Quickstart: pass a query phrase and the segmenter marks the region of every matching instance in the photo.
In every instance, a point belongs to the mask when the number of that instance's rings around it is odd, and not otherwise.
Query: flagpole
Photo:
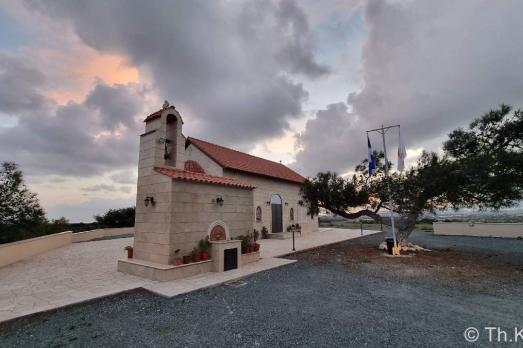
[[[397,243],[395,229],[395,223],[393,213],[394,213],[392,199],[392,191],[390,187],[390,183],[387,181],[387,185],[389,193],[389,207],[391,222],[392,233],[395,247],[397,246]],[[386,179],[390,178],[389,177],[388,165],[387,148],[386,149],[385,131],[384,127],[382,124],[381,130],[383,145],[385,161],[385,173]]]
[[[382,138],[384,152],[385,162],[385,176],[387,180],[387,188],[389,192],[389,208],[391,221],[391,225],[394,244],[395,247],[397,247],[397,241],[395,227],[394,215],[394,211],[392,199],[392,191],[390,185],[388,181],[389,176],[388,163],[385,134],[387,130],[398,127],[399,130],[400,125],[396,125],[385,127],[382,124],[381,128],[372,129],[367,131],[367,136],[369,132],[377,132],[381,134]]]

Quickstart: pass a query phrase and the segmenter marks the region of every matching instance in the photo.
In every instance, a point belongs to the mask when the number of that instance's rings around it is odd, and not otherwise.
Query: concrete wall
[[[433,222],[434,234],[439,235],[459,235],[468,236],[491,237],[512,238],[523,237],[523,223],[473,223],[451,222],[446,223],[444,222]]]
[[[71,244],[72,240],[72,232],[69,231],[20,241],[0,245],[0,267],[2,267],[44,252]]]
[[[134,234],[134,227],[128,227],[124,228],[116,228],[96,229],[94,230],[75,233],[72,236],[72,242],[74,243],[79,242],[83,242],[101,238],[130,234]]]
[[[300,185],[298,184],[249,174],[230,170],[224,170],[224,176],[232,177],[254,184],[256,187],[253,194],[254,199],[253,210],[254,229],[260,230],[264,225],[271,233],[272,217],[271,206],[266,204],[267,201],[270,201],[273,194],[279,194],[283,201],[283,230],[286,231],[287,226],[298,223],[302,226],[302,233],[307,233],[318,230],[318,217],[312,218],[306,215],[306,208],[298,205],[298,201],[302,199],[300,195]],[[257,206],[260,206],[262,210],[262,222],[255,222],[255,211]],[[294,208],[294,220],[290,221],[290,209]],[[299,210],[302,210],[302,213],[303,219],[299,220]]]

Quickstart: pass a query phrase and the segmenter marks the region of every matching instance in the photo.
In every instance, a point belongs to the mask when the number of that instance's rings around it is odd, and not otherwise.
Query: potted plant
[[[246,237],[247,241],[247,252],[250,253],[254,251],[254,246],[252,242],[252,237],[250,233],[248,233]]]
[[[180,251],[180,249],[176,249],[174,253],[175,253],[174,264],[176,266],[182,265],[183,264],[183,260],[182,257],[178,257],[176,256]]]
[[[245,236],[241,235],[237,237],[241,242],[241,252],[242,254],[246,254],[248,251],[248,247],[249,243],[248,242],[248,238]]]
[[[297,224],[296,222],[295,226],[296,232],[300,233],[301,235],[301,227],[298,222]]]
[[[186,255],[184,256],[183,257],[183,264],[188,264],[192,262],[192,256],[190,255]]]
[[[263,239],[268,239],[268,230],[264,225],[261,230],[262,238]]]
[[[259,251],[260,246],[261,245],[257,243],[257,241],[259,237],[259,231],[255,229],[254,228],[253,234],[253,238],[254,244],[253,244],[255,253],[256,252]]]
[[[201,239],[199,242],[200,258],[203,262],[204,261],[209,259],[209,250],[211,245],[209,240],[208,235],[205,239]]]
[[[293,228],[293,225],[288,225],[290,226],[287,226],[286,230],[287,232],[291,232]]]
[[[257,242],[259,237],[260,237],[260,232],[256,229],[255,228],[252,234],[252,239],[254,243],[253,242],[254,250],[252,251],[256,251],[260,250],[260,244],[256,243]]]
[[[195,247],[192,251],[191,255],[192,261],[193,262],[199,262],[200,260],[200,253],[198,247]]]
[[[134,258],[133,257],[133,247],[131,246],[127,246],[123,249],[127,251],[128,257],[130,259]]]

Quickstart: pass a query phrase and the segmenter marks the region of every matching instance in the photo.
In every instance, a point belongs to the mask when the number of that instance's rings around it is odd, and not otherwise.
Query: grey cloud
[[[493,3],[489,1],[450,1],[392,2],[371,0],[366,4],[365,13],[369,35],[363,51],[363,86],[362,91],[349,95],[347,102],[358,120],[358,126],[349,130],[335,148],[330,142],[305,144],[298,156],[296,166],[303,167],[314,161],[322,161],[323,170],[334,169],[340,171],[351,170],[360,158],[365,158],[365,148],[353,146],[354,139],[362,139],[365,130],[384,124],[401,124],[407,147],[424,147],[430,150],[437,150],[438,139],[442,139],[451,129],[468,124],[471,120],[501,103],[523,106],[523,26],[519,25],[523,4],[519,1],[506,1]],[[329,138],[338,134],[335,128],[331,134],[324,134],[314,127],[308,127],[302,138]],[[317,157],[319,153],[331,153],[328,161]],[[343,127],[350,122],[350,115],[346,118],[338,126]],[[397,141],[395,136],[390,138],[392,148]],[[347,150],[358,153],[347,157]]]
[[[115,52],[126,55],[132,64],[138,66],[150,76],[162,97],[179,106],[179,110],[192,116],[192,124],[199,124],[196,135],[223,143],[250,147],[258,140],[271,136],[281,135],[288,127],[288,120],[301,116],[301,105],[307,94],[302,85],[294,81],[293,75],[315,78],[326,74],[329,70],[315,61],[311,34],[303,11],[292,1],[253,1],[241,2],[219,1],[192,1],[156,1],[152,2],[134,1],[97,1],[81,2],[59,1],[52,2],[28,1],[31,7],[51,16],[71,23],[82,40],[96,49],[105,52]]]
[[[133,171],[129,170],[127,171],[120,171],[110,176],[110,178],[113,182],[121,184],[136,184],[137,176],[137,175],[136,171]]]
[[[319,65],[315,62],[313,55],[313,48],[311,42],[311,37],[302,34],[310,32],[307,18],[302,9],[297,6],[296,2],[292,1],[281,1],[278,10],[276,14],[279,30],[282,36],[290,38],[289,42],[282,47],[279,56],[283,63],[287,63],[293,73],[301,73],[307,76],[314,77],[318,77],[326,74],[330,71],[327,67]]]
[[[49,102],[42,94],[41,90],[45,83],[45,75],[36,69],[26,60],[16,56],[3,53],[0,53],[0,105],[1,111],[7,114],[15,114],[20,111],[26,109],[34,109],[43,107]]]
[[[131,191],[131,187],[127,186],[121,186],[117,187],[113,185],[101,184],[91,186],[82,188],[81,190],[85,192],[99,192],[103,191],[108,192],[119,192],[130,193]]]
[[[144,111],[141,107],[144,97],[128,86],[109,86],[99,82],[83,103],[71,102],[64,106],[57,106],[43,95],[34,90],[30,83],[17,89],[22,96],[30,96],[34,94],[44,102],[37,105],[18,103],[16,115],[18,119],[17,126],[0,128],[0,159],[15,161],[20,164],[29,176],[56,174],[61,175],[86,176],[97,175],[109,170],[135,167],[137,159],[138,139],[139,128],[143,125],[137,121]],[[13,104],[0,104],[0,112],[9,113]],[[0,99],[9,98],[9,92],[0,89]],[[127,127],[122,129],[113,127],[119,122]],[[12,63],[15,72],[22,61]]]
[[[329,104],[324,110],[319,110],[316,114],[315,118],[307,121],[304,131],[296,136],[296,144],[299,150],[296,156],[296,161],[292,166],[297,170],[307,175],[314,175],[318,172],[328,170],[335,171],[341,173],[345,172],[354,163],[360,160],[364,153],[364,134],[359,132],[359,125],[356,116],[348,111],[347,105],[344,103]]]
[[[111,115],[111,117],[104,117],[100,119],[102,126],[111,129],[119,123],[129,126],[134,126],[136,121],[133,117],[142,109],[143,100],[137,97],[136,93],[132,91],[126,85],[118,85],[110,86],[99,82],[87,97],[84,104],[91,109],[97,110],[101,115]]]

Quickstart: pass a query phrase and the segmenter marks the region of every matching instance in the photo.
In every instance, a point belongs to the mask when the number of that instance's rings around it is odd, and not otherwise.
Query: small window
[[[256,209],[256,220],[257,222],[261,222],[262,220],[262,211],[260,206],[259,205]]]
[[[294,209],[292,208],[290,208],[290,220],[293,221],[294,221]]]

